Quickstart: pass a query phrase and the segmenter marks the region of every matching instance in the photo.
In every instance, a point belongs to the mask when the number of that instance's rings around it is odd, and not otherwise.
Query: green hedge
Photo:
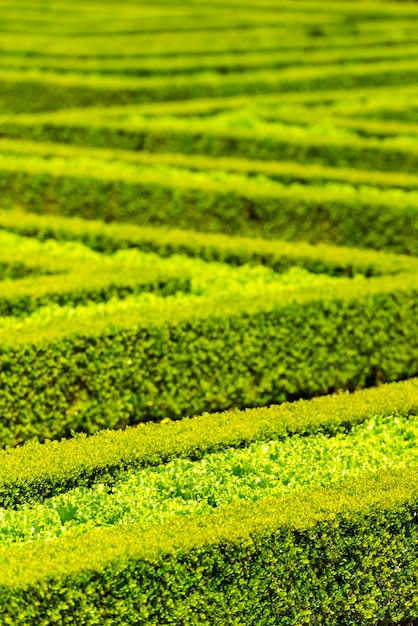
[[[354,9],[339,3],[331,10],[330,6],[305,4],[303,12],[294,13],[290,6],[265,5],[257,10],[250,6],[239,7],[239,11],[227,13],[220,11],[219,3],[189,7],[190,15],[180,12],[167,30],[167,21],[162,25],[159,12],[153,16],[132,5],[116,17],[112,10],[104,11],[102,2],[101,11],[103,21],[97,20],[97,7],[85,6],[83,11],[74,11],[72,20],[62,10],[57,16],[58,8],[35,7],[36,31],[31,30],[33,22],[27,12],[8,15],[9,7],[3,7],[3,50],[16,55],[35,57],[105,58],[109,57],[149,57],[169,54],[174,56],[231,53],[244,51],[269,50],[278,51],[299,50],[302,56],[308,50],[335,48],[349,49],[355,46],[383,46],[392,47],[409,42],[416,43],[414,28],[416,13],[412,7],[403,9],[403,3],[381,3],[363,6],[357,3]],[[199,37],[184,31],[194,11],[191,23],[198,24]],[[15,37],[16,22],[25,33],[25,37]],[[59,19],[59,32],[55,25]],[[109,38],[109,28],[113,34]]]
[[[181,300],[174,300],[163,307],[148,306],[140,310],[118,309],[118,315],[98,315],[23,325],[13,332],[4,328],[0,333],[0,382],[3,392],[0,399],[2,445],[21,442],[28,439],[59,437],[69,433],[71,429],[93,432],[101,428],[118,428],[131,423],[236,407],[265,405],[290,398],[307,397],[343,388],[355,389],[380,382],[399,380],[417,374],[418,347],[416,329],[418,278],[415,274],[400,275],[325,287],[311,294],[302,291],[270,297],[268,302],[243,297],[234,301],[196,300],[188,306]]]
[[[234,157],[213,157],[202,155],[175,153],[153,153],[101,148],[94,148],[65,144],[43,143],[2,138],[0,142],[0,156],[2,164],[6,158],[13,159],[25,157],[29,159],[46,158],[62,158],[74,160],[78,165],[89,160],[94,160],[96,167],[109,168],[109,164],[114,163],[119,171],[133,171],[134,166],[137,173],[155,168],[155,173],[164,170],[184,168],[184,175],[195,172],[205,172],[209,177],[222,172],[225,181],[228,173],[244,175],[252,177],[262,175],[273,181],[278,181],[286,184],[297,183],[313,185],[322,185],[336,182],[362,189],[373,187],[380,189],[418,190],[418,175],[399,172],[387,172],[360,170],[353,167],[330,167],[318,164],[307,164],[292,162],[265,161]]]
[[[90,438],[79,434],[68,440],[29,444],[0,451],[0,502],[2,507],[14,507],[25,502],[38,502],[77,487],[89,487],[98,483],[113,484],[128,471],[166,463],[177,458],[199,459],[207,454],[233,447],[238,448],[257,441],[282,440],[295,435],[307,436],[321,432],[331,435],[348,431],[354,426],[370,419],[391,416],[407,417],[418,413],[418,378],[407,381],[385,385],[351,394],[346,393],[262,408],[207,414],[179,421],[164,420],[160,424],[148,423],[117,431],[100,431]]]
[[[375,190],[358,192],[351,188],[341,189],[322,189],[314,187],[288,187],[275,183],[263,186],[244,179],[219,181],[208,176],[198,177],[180,170],[170,175],[151,172],[136,175],[130,171],[118,173],[94,171],[93,166],[71,171],[71,163],[49,161],[30,163],[23,160],[11,163],[4,162],[0,170],[0,193],[7,205],[18,202],[29,211],[77,215],[88,219],[100,218],[106,221],[124,221],[156,226],[166,225],[200,230],[288,239],[302,239],[312,242],[323,241],[337,244],[384,249],[400,253],[418,254],[418,200],[412,191],[411,195]]]
[[[54,274],[56,271],[36,265],[30,265],[14,259],[6,260],[3,257],[0,261],[0,280],[2,281],[11,279],[12,280],[20,279],[29,277],[49,275]]]
[[[105,302],[115,298],[123,298],[133,294],[151,292],[163,296],[168,296],[180,292],[190,292],[190,277],[185,271],[175,267],[129,266],[128,264],[116,263],[106,265],[93,261],[61,258],[45,255],[5,254],[0,251],[0,278],[2,279],[0,299],[0,316],[24,316],[41,307],[55,303],[62,306],[73,306],[84,305],[94,302]]]
[[[335,63],[347,64],[354,61],[373,62],[392,59],[397,61],[418,58],[418,45],[406,43],[395,47],[387,46],[360,46],[349,48],[311,49],[308,56],[300,50],[294,49],[271,50],[267,52],[253,52],[243,51],[233,54],[226,52],[222,54],[211,54],[209,50],[206,54],[198,55],[141,57],[137,58],[111,58],[101,57],[83,58],[44,56],[38,57],[10,55],[1,55],[0,64],[3,68],[23,69],[36,68],[42,70],[63,72],[91,73],[142,76],[185,74],[192,74],[206,70],[218,72],[222,74],[264,68],[278,68]]]
[[[301,163],[384,171],[416,174],[418,167],[418,150],[410,141],[388,140],[384,142],[371,138],[349,137],[321,137],[307,132],[293,134],[285,129],[275,129],[273,136],[271,132],[241,128],[222,128],[222,124],[209,127],[205,121],[174,119],[164,122],[158,119],[136,120],[133,125],[120,119],[122,111],[116,111],[113,119],[108,113],[107,120],[103,115],[104,111],[100,108],[94,115],[77,113],[32,115],[0,119],[0,129],[2,136],[40,142],[49,141],[79,145],[160,153],[165,152],[208,155],[214,157],[232,156],[258,160],[277,161],[296,161]],[[135,110],[127,110],[126,114],[134,116]],[[207,100],[208,106],[214,104]],[[165,102],[161,112],[166,108]],[[183,108],[187,110],[187,102]]]
[[[361,86],[400,85],[417,82],[418,73],[415,60],[400,61],[345,64],[343,73],[339,64],[326,67],[289,68],[280,71],[268,70],[230,73],[226,77],[215,72],[195,74],[192,81],[189,76],[151,77],[146,78],[86,76],[78,74],[63,74],[51,72],[0,70],[0,111],[10,113],[50,111],[96,105],[107,106],[155,101],[176,100],[248,93],[252,94],[341,88],[349,89]]]
[[[148,276],[138,276],[138,268],[128,270],[123,267],[123,274],[117,272],[116,268],[111,272],[89,275],[84,274],[84,266],[79,273],[69,274],[40,278],[15,281],[15,277],[2,283],[5,294],[0,296],[0,316],[22,316],[27,315],[39,308],[55,303],[61,306],[76,306],[104,302],[116,298],[123,298],[130,295],[151,292],[159,295],[166,296],[181,292],[186,292],[190,291],[190,281],[188,277],[176,276],[177,272],[173,271],[171,277],[169,272],[154,271],[148,272]]]
[[[298,108],[294,109],[282,107],[278,108],[260,105],[256,110],[257,118],[273,123],[279,123],[283,122],[309,127],[314,122],[319,125],[323,124],[328,127],[331,125],[337,133],[342,129],[351,131],[360,137],[371,137],[382,139],[403,137],[410,139],[418,135],[418,125],[401,121],[375,120],[359,117],[357,104],[357,116],[350,117],[350,109],[348,104],[342,111],[328,107],[316,107],[313,113],[309,108],[302,109]]]
[[[310,490],[291,496],[264,499],[255,503],[236,503],[211,514],[176,518],[155,526],[125,525],[116,528],[93,530],[80,536],[1,549],[0,593],[2,622],[19,626],[82,623],[87,626],[185,624],[191,625],[288,624],[347,626],[353,623],[372,624],[397,622],[417,617],[418,611],[416,559],[418,541],[416,479],[416,467],[345,480],[331,488]]]
[[[141,227],[137,225],[116,223],[106,224],[100,221],[49,215],[28,214],[17,210],[0,211],[0,228],[26,236],[35,237],[42,241],[50,239],[61,241],[81,241],[92,249],[107,254],[126,248],[138,248],[147,252],[155,252],[164,257],[176,254],[182,254],[203,259],[207,261],[218,261],[238,266],[245,264],[262,264],[280,272],[295,266],[300,266],[314,273],[324,273],[337,276],[353,276],[357,274],[368,276],[377,276],[402,272],[418,271],[418,263],[414,257],[322,244],[312,245],[306,242],[293,243],[279,240],[272,241],[221,234],[210,234],[184,230],[149,227]]]
[[[314,105],[322,108],[329,107],[331,112],[340,111],[343,103],[350,116],[354,108],[365,116],[364,100],[367,100],[367,110],[373,101],[375,106],[383,99],[393,107],[405,107],[405,99],[412,100],[417,93],[417,86],[408,84],[396,89],[397,97],[396,104],[393,100],[393,86],[383,86],[370,88],[364,87],[349,89],[336,89],[312,91],[294,91],[282,93],[262,94],[242,94],[234,96],[222,96],[181,101],[155,102],[112,107],[112,113],[144,114],[148,117],[154,118],[162,115],[166,117],[171,116],[182,118],[188,118],[192,116],[207,117],[212,115],[257,105],[275,105],[287,107],[293,103],[300,105]],[[22,114],[18,116],[19,120],[45,121],[57,119],[80,117],[80,111],[68,111],[62,111],[34,114]],[[84,110],[84,119],[95,119],[109,113],[109,108],[96,106]],[[408,123],[408,118],[404,118],[404,123]],[[9,120],[13,116],[6,116]]]
[[[17,38],[14,33],[7,33],[3,31],[2,48],[5,52],[40,57],[44,56],[102,58],[115,57],[120,58],[164,56],[198,55],[210,53],[232,53],[252,50],[264,51],[268,50],[295,49],[304,50],[305,46],[310,44],[320,48],[327,48],[333,40],[336,45],[351,43],[353,37],[337,35],[327,42],[303,35],[300,39],[288,42],[284,40],[287,33],[284,25],[269,24],[269,27],[252,28],[249,36],[243,38],[242,28],[235,27],[224,29],[221,36],[214,36],[213,30],[200,29],[199,37],[185,37],[183,32],[162,32],[156,38],[155,33],[114,33],[110,38],[108,31],[93,33],[88,37],[71,38],[52,36],[39,38],[28,33],[26,38]],[[367,33],[363,36],[359,35],[357,40],[367,45],[383,42],[381,33]],[[393,32],[386,32],[384,41],[397,41],[397,29]],[[416,40],[407,32],[405,37],[406,41]],[[79,21],[85,21],[85,11]]]

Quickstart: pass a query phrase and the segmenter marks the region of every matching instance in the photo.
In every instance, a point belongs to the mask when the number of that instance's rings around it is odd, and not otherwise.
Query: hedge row
[[[418,542],[416,472],[415,467],[347,479],[330,488],[316,489],[277,498],[266,498],[255,503],[236,503],[207,515],[174,517],[167,522],[150,526],[132,524],[106,529],[94,529],[83,535],[46,542],[36,542],[1,549],[0,593],[3,624],[69,624],[75,621],[87,625],[144,625],[159,624],[220,625],[274,623],[292,624],[299,623],[347,626],[353,623],[394,623],[418,616],[416,560]]]
[[[148,117],[167,116],[186,117],[195,115],[201,117],[205,117],[211,114],[259,104],[266,105],[271,104],[286,105],[290,103],[323,105],[328,106],[332,109],[336,106],[340,107],[342,103],[352,107],[365,107],[364,100],[367,99],[367,106],[370,106],[370,100],[384,99],[389,100],[394,107],[394,93],[398,103],[406,98],[410,99],[417,95],[418,89],[416,85],[407,84],[403,86],[376,86],[368,88],[364,87],[349,89],[337,89],[313,91],[312,90],[269,94],[244,94],[233,96],[223,96],[208,98],[197,98],[192,100],[144,103],[118,106],[112,107],[112,113],[140,115],[144,114]],[[32,114],[20,114],[19,119],[28,119],[33,121],[70,120],[76,116],[80,119],[80,111],[69,110],[53,112]],[[108,107],[102,107],[98,104],[83,111],[83,118],[88,120],[100,118],[109,113]]]
[[[417,261],[411,257],[367,250],[330,246],[325,244],[313,245],[303,242],[294,243],[283,241],[273,241],[220,234],[210,234],[186,231],[186,230],[143,227],[131,224],[105,224],[101,221],[89,220],[50,215],[44,216],[13,210],[0,212],[0,228],[43,241],[50,239],[61,241],[80,241],[94,250],[109,254],[121,249],[138,248],[146,252],[155,252],[164,258],[179,253],[209,261],[218,261],[237,266],[256,263],[268,266],[279,273],[295,266],[300,266],[314,273],[324,273],[335,276],[351,276],[362,274],[368,277],[418,270]]]
[[[261,185],[242,177],[220,180],[203,173],[197,175],[180,170],[155,172],[151,170],[136,174],[126,166],[114,171],[111,166],[101,163],[75,163],[72,170],[70,161],[7,159],[0,165],[0,192],[3,206],[18,203],[30,211],[127,222],[156,226],[166,225],[212,232],[222,232],[273,238],[294,239],[373,248],[408,254],[418,254],[418,200],[413,192],[408,193],[374,190],[356,190],[350,187],[325,189],[296,185],[289,187],[273,182]]]
[[[282,68],[290,66],[298,66],[337,63],[346,64],[354,61],[371,62],[386,60],[404,60],[418,57],[418,46],[412,43],[394,46],[361,46],[349,48],[312,49],[307,56],[303,51],[287,50],[262,52],[242,51],[235,54],[214,54],[208,53],[197,56],[170,56],[130,58],[87,58],[81,59],[69,57],[35,57],[3,55],[0,60],[0,67],[24,69],[35,68],[48,71],[106,74],[141,76],[191,74],[208,70],[225,74],[263,68]]]
[[[1,254],[0,267],[0,281],[9,280],[15,280],[30,277],[46,276],[58,273],[54,268],[54,271],[36,264],[29,264],[19,261],[12,257],[7,260]]]
[[[35,264],[42,260],[38,250],[55,248],[48,259],[53,269],[55,260],[61,261],[56,267],[57,276],[2,282],[3,295],[0,299],[0,314],[11,316],[24,316],[24,320],[17,320],[12,317],[0,318],[0,328],[15,332],[36,323],[46,324],[52,320],[61,322],[69,316],[86,317],[106,316],[109,322],[128,307],[132,316],[145,314],[150,304],[157,310],[183,306],[187,309],[198,301],[216,299],[233,301],[236,297],[249,299],[262,293],[265,298],[295,291],[331,287],[338,283],[335,277],[313,273],[299,267],[292,267],[282,273],[278,273],[269,268],[246,264],[242,267],[234,267],[228,264],[212,263],[179,255],[168,259],[137,250],[121,251],[110,258],[92,251],[82,245],[77,246],[74,256],[74,245],[67,245],[50,242],[43,243],[7,233],[0,234],[0,245],[8,247],[11,243],[18,248],[27,245],[34,257]],[[28,256],[18,252],[10,257],[24,261]],[[154,293],[145,295],[146,290]],[[32,315],[41,306],[41,310]],[[59,272],[60,264],[63,271]],[[68,273],[70,262],[72,266]]]
[[[289,37],[289,24],[274,25],[250,28],[243,38],[243,28],[231,28],[223,32],[221,37],[214,37],[214,32],[201,30],[198,37],[184,37],[183,33],[159,33],[158,38],[152,33],[114,33],[110,39],[108,32],[97,32],[95,37],[91,32],[88,38],[78,36],[69,41],[67,37],[41,36],[33,36],[29,33],[24,37],[16,37],[15,33],[3,31],[2,42],[2,50],[6,53],[40,57],[69,57],[84,58],[88,57],[109,58],[149,57],[163,55],[169,56],[236,53],[252,51],[273,51],[298,49],[303,56],[305,51],[315,49],[344,48],[348,50],[354,46],[368,46],[399,45],[399,25],[402,25],[403,34],[401,44],[416,43],[414,16],[409,21],[409,16],[405,15],[408,23],[396,20],[390,24],[386,21],[380,32],[358,32],[349,34],[327,29],[322,29],[320,24],[315,24],[308,4],[306,4],[300,14],[305,16],[312,24],[297,28],[297,37]],[[77,26],[80,30],[80,22],[85,20],[85,11]],[[277,17],[277,5],[273,10]],[[341,4],[337,10],[341,12]]]
[[[226,156],[214,157],[196,154],[135,152],[124,150],[97,148],[67,144],[45,143],[8,139],[0,139],[0,157],[4,163],[4,155],[24,155],[28,158],[45,157],[50,159],[56,157],[83,161],[92,159],[99,165],[106,167],[109,162],[113,162],[119,169],[123,167],[128,168],[133,166],[146,168],[155,167],[156,171],[160,168],[184,168],[192,172],[218,172],[243,174],[250,177],[261,175],[286,184],[297,183],[316,185],[337,182],[357,188],[374,187],[381,189],[392,188],[390,189],[418,190],[418,176],[413,174],[394,172],[364,171],[356,168],[330,167],[319,164],[312,165],[294,162],[265,161]]]
[[[204,21],[204,31],[211,31],[215,34],[221,33],[228,37],[235,39],[239,29],[245,31],[251,29],[271,31],[274,27],[281,36],[286,25],[289,29],[296,28],[300,33],[300,28],[314,25],[318,27],[339,24],[336,16],[326,12],[302,13],[296,19],[291,7],[281,7],[277,10],[265,8],[261,12],[249,7],[241,7],[240,14],[214,11],[211,6],[187,7],[176,6],[175,14],[169,15],[170,19],[163,22],[158,14],[153,15],[145,8],[131,6],[127,11],[125,6],[124,11],[116,17],[111,8],[100,7],[101,21],[97,21],[97,10],[94,6],[84,7],[82,13],[84,22],[80,23],[80,13],[57,15],[57,8],[45,12],[35,8],[34,12],[37,17],[36,34],[54,38],[57,34],[57,18],[59,21],[59,34],[75,47],[73,52],[77,53],[77,43],[81,35],[92,37],[114,35],[134,34],[139,37],[157,34],[178,41],[184,33],[191,36],[200,35],[202,30],[202,21]],[[16,23],[16,13],[10,18],[6,7],[4,11],[4,33],[13,34]],[[19,24],[21,28],[30,28],[34,22],[24,13],[19,16]],[[405,20],[405,16],[398,16],[398,25],[408,28],[411,22]],[[31,41],[31,30],[25,40]],[[161,46],[160,53],[164,54],[165,49]],[[50,16],[53,10],[56,16]],[[37,43],[34,36],[32,42]]]
[[[108,301],[112,298],[123,298],[129,295],[150,292],[164,296],[171,295],[180,291],[185,292],[190,291],[190,277],[176,268],[130,267],[125,264],[106,268],[102,265],[84,261],[78,263],[71,260],[71,269],[68,264],[56,263],[55,270],[47,268],[43,270],[42,265],[14,261],[11,254],[11,262],[4,265],[4,274],[2,278],[0,301],[0,316],[18,316],[27,315],[40,307],[54,303],[63,306],[74,306]],[[4,261],[0,251],[0,264]]]
[[[222,410],[233,407],[260,406],[297,397],[309,397],[340,389],[354,389],[417,375],[418,345],[416,332],[418,275],[413,273],[338,284],[316,289],[312,294],[302,290],[272,294],[263,302],[253,296],[236,296],[234,300],[194,298],[186,307],[183,299],[173,299],[162,307],[151,304],[139,308],[117,307],[117,313],[99,311],[75,318],[66,317],[24,324],[13,332],[6,328],[0,331],[0,383],[3,391],[0,400],[2,419],[0,441],[2,445],[15,444],[30,439],[58,438],[78,429],[90,433],[102,428],[120,428],[129,424],[166,417],[178,418],[193,413]]]
[[[91,115],[76,112],[65,116],[56,114],[0,119],[0,131],[3,137],[86,146],[162,153],[160,152],[208,155],[214,157],[239,157],[260,160],[296,161],[307,164],[312,163],[332,166],[416,174],[418,166],[418,149],[408,140],[388,139],[384,142],[372,138],[348,137],[321,137],[301,128],[297,130],[274,128],[274,136],[271,131],[240,128],[228,128],[220,122],[210,125],[205,121],[173,119],[167,120],[150,119],[146,120],[135,118],[135,109],[115,109],[114,114],[105,116],[102,109],[94,110]],[[132,123],[117,118],[132,116]]]
[[[202,29],[197,37],[184,37],[184,33],[165,32],[156,37],[154,33],[113,33],[111,38],[107,32],[98,32],[87,37],[76,37],[72,39],[70,48],[68,38],[55,36],[36,36],[16,37],[16,34],[3,32],[2,41],[2,48],[4,52],[29,56],[88,57],[143,57],[159,55],[181,55],[234,52],[253,50],[264,50],[290,48],[303,48],[310,43],[322,47],[330,46],[330,41],[318,43],[309,36],[303,36],[297,41],[285,41],[285,27],[274,25],[268,27],[252,28],[244,39],[242,29],[233,27],[222,33],[223,37],[214,37],[213,31]],[[382,33],[367,34],[359,38],[366,43],[397,41],[396,32],[386,32],[382,39]],[[337,35],[335,38],[337,46],[340,42],[352,44],[352,37]],[[411,42],[415,39],[406,31],[403,41]],[[79,21],[84,20],[84,14]]]
[[[331,112],[329,108],[316,107],[314,112],[308,109],[282,108],[261,107],[256,109],[257,116],[270,122],[283,121],[309,126],[313,123],[318,124],[332,125],[336,129],[346,129],[351,130],[361,137],[376,137],[384,139],[389,137],[406,137],[410,140],[418,134],[418,125],[401,121],[384,121],[364,119],[357,117],[352,118],[344,116],[350,115],[350,110],[347,106],[341,114],[337,109]]]
[[[191,116],[206,117],[220,112],[234,110],[260,104],[287,106],[291,103],[303,104],[327,105],[332,109],[345,103],[349,110],[359,108],[364,114],[365,100],[370,108],[370,100],[375,101],[379,99],[389,101],[394,106],[394,94],[396,93],[397,103],[401,102],[404,108],[405,104],[400,99],[412,100],[418,92],[417,86],[407,84],[403,86],[396,86],[327,90],[277,93],[267,94],[244,94],[233,96],[224,96],[178,101],[155,102],[117,106],[112,106],[112,116],[131,114],[138,116],[145,115],[152,118],[160,116],[174,116],[181,119]],[[80,110],[67,110],[53,112],[16,115],[14,119],[20,123],[29,125],[59,121],[66,121],[70,124],[76,120],[80,121]],[[109,119],[109,108],[98,105],[83,109],[81,120],[88,121],[104,118]],[[6,120],[10,122],[11,116],[2,116],[2,123]]]
[[[369,105],[365,111],[362,112],[363,116],[371,120],[379,120],[400,121],[417,124],[418,122],[418,108],[415,102],[411,100],[407,102],[380,102],[375,106]]]
[[[416,114],[414,117],[414,110],[416,113],[417,91],[407,87],[404,91],[399,93],[396,99],[394,97],[394,92],[389,90],[373,90],[368,96],[364,93],[363,97],[356,97],[354,92],[352,98],[345,101],[341,99],[329,104],[329,112],[341,116],[347,116],[351,119],[357,119],[361,122],[365,120],[376,120],[385,119],[385,115],[388,115],[387,119],[403,123],[404,128],[408,128],[411,124],[417,121]],[[325,105],[320,104],[317,110],[323,109],[325,113]],[[383,125],[379,124],[380,128],[383,132]],[[388,127],[392,127],[390,123]],[[393,128],[397,128],[394,124]]]
[[[68,440],[34,443],[0,451],[0,502],[2,507],[14,507],[19,504],[41,502],[45,499],[78,487],[91,487],[98,483],[112,485],[129,471],[162,464],[178,458],[197,460],[208,454],[230,448],[240,448],[255,442],[286,439],[295,435],[304,436],[320,433],[331,435],[348,432],[351,428],[372,418],[390,417],[407,417],[418,413],[418,378],[407,381],[389,384],[370,389],[294,402],[262,408],[230,411],[203,415],[179,421],[163,420],[161,424],[148,423],[117,431],[101,431],[90,437],[80,434]]]
[[[61,20],[58,33],[76,47],[78,38],[82,35],[113,35],[134,34],[138,36],[158,34],[163,36],[174,35],[178,39],[184,34],[194,35],[202,31],[202,20],[204,20],[204,31],[225,32],[227,37],[231,32],[234,37],[238,29],[263,28],[283,30],[285,24],[292,28],[292,22],[295,23],[295,14],[284,7],[280,12],[271,10],[259,12],[251,9],[237,15],[232,12],[228,14],[214,12],[210,6],[200,7],[198,12],[191,7],[177,7],[176,15],[171,15],[168,23],[161,20],[159,15],[151,15],[149,11],[131,7],[130,11],[125,11],[117,16],[110,10],[102,6],[100,11],[102,20],[98,21],[94,6],[85,7],[82,13],[84,20],[80,25],[80,14],[67,15],[56,15],[51,21],[51,12],[46,13],[35,8],[34,12],[38,19],[36,25],[36,33],[53,38],[57,35],[57,18]],[[334,25],[337,21],[335,16],[323,14],[299,15],[295,27],[314,23],[320,25]],[[13,34],[16,23],[16,15],[9,21],[6,7],[4,18],[4,32]],[[19,17],[20,28],[30,28],[34,22],[22,13]],[[407,27],[411,24],[404,22],[405,18],[400,18],[399,24]],[[30,34],[26,39],[31,39]]]
[[[0,112],[28,112],[45,111],[102,104],[102,106],[138,103],[153,100],[160,101],[250,93],[261,93],[343,88],[347,89],[361,86],[400,85],[416,82],[418,75],[416,61],[384,62],[366,64],[360,63],[346,64],[342,73],[340,65],[324,67],[288,69],[277,71],[262,70],[244,73],[238,72],[223,76],[216,73],[194,74],[192,80],[187,76],[154,77],[144,78],[85,76],[77,74],[63,74],[51,72],[0,70]]]
[[[160,524],[175,514],[185,516],[209,513],[237,501],[254,502],[266,497],[278,497],[305,489],[333,485],[343,478],[384,471],[393,468],[418,466],[418,416],[411,416],[407,419],[388,417],[371,420],[353,427],[352,431],[331,437],[322,433],[307,437],[292,437],[284,440],[253,443],[245,448],[230,448],[207,455],[196,461],[177,458],[167,464],[126,472],[112,486],[100,483],[89,488],[79,487],[47,499],[41,503],[25,503],[14,509],[2,509],[0,521],[0,546],[55,538],[88,532],[91,528],[124,524]]]

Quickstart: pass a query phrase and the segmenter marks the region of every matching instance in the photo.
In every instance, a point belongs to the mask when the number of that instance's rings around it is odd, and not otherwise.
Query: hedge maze
[[[0,623],[5,625],[156,626],[412,626],[418,618],[418,86],[418,5],[413,2],[301,0],[143,2],[26,0],[22,5],[0,0]]]

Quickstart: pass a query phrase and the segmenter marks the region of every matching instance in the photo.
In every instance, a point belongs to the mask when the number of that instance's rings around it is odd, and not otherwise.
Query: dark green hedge
[[[78,73],[65,75],[51,72],[24,72],[1,70],[0,75],[0,113],[38,112],[94,106],[108,106],[147,102],[151,100],[162,101],[225,96],[239,94],[252,94],[346,88],[350,89],[362,86],[401,85],[417,82],[418,72],[415,61],[406,60],[398,62],[355,63],[346,65],[343,72],[339,64],[325,68],[293,68],[280,71],[266,70],[231,73],[225,76],[214,72],[195,73],[192,80],[187,76],[154,77],[138,79],[100,76],[84,77]]]
[[[271,241],[263,239],[194,232],[185,230],[150,227],[141,227],[137,225],[116,223],[106,224],[100,221],[79,219],[53,215],[26,214],[19,211],[0,211],[0,228],[42,240],[50,238],[65,241],[79,240],[95,250],[104,253],[111,253],[117,250],[128,248],[139,248],[145,251],[155,252],[164,257],[180,253],[210,261],[219,261],[234,265],[242,265],[246,263],[259,263],[270,267],[279,272],[296,265],[315,273],[350,276],[357,274],[372,276],[418,270],[418,261],[410,257],[367,250],[363,250],[323,244],[313,245],[306,242],[293,243],[280,240]]]
[[[416,468],[394,470],[343,481],[332,488],[305,491],[297,495],[263,499],[255,503],[235,503],[211,514],[192,517],[173,517],[169,522],[153,526],[125,525],[108,529],[96,529],[79,536],[1,549],[0,600],[2,623],[17,626],[44,626],[78,624],[85,626],[159,626],[163,624],[197,626],[276,625],[339,626],[389,624],[418,617],[417,583],[418,533],[417,517]]]
[[[206,454],[230,447],[241,447],[252,442],[286,438],[295,435],[310,435],[321,432],[331,435],[349,431],[353,426],[369,419],[388,415],[407,417],[418,413],[418,378],[359,391],[352,394],[344,393],[263,408],[207,414],[179,421],[164,421],[160,424],[148,423],[117,431],[101,431],[90,437],[78,435],[67,440],[38,443],[8,449],[0,452],[0,506],[11,507],[28,502],[37,502],[79,486],[89,487],[96,483],[113,484],[127,471],[161,464],[177,458],[199,459]]]
[[[157,226],[165,225],[211,232],[222,232],[263,237],[302,240],[383,249],[399,253],[418,254],[418,204],[412,200],[378,197],[311,188],[261,191],[210,181],[206,185],[187,180],[187,173],[171,184],[165,183],[162,175],[160,181],[150,182],[139,177],[128,180],[87,175],[83,176],[59,174],[50,168],[42,172],[17,169],[13,171],[0,169],[0,191],[3,206],[18,203],[29,211],[53,213],[90,219],[95,218]]]
[[[32,275],[22,277],[17,281],[17,275],[9,276],[9,280],[2,283],[2,292],[0,296],[0,316],[26,316],[41,307],[55,303],[61,306],[78,306],[109,301],[113,298],[124,298],[133,294],[150,292],[163,296],[171,295],[179,292],[188,293],[190,289],[190,278],[186,273],[175,268],[163,270],[154,268],[128,267],[124,266],[108,269],[99,264],[85,262],[81,263],[73,262],[73,266],[69,272],[57,272],[56,276],[42,276],[42,272],[35,273],[36,279]],[[15,271],[13,265],[11,271]]]
[[[391,145],[376,139],[303,136],[293,137],[285,131],[270,133],[247,129],[208,128],[204,121],[199,125],[194,121],[192,128],[187,122],[181,123],[174,119],[171,126],[151,118],[140,124],[136,122],[135,127],[118,120],[117,114],[114,120],[100,116],[104,114],[99,111],[96,117],[87,117],[73,112],[64,118],[62,114],[58,115],[27,116],[14,119],[0,120],[1,136],[30,140],[130,150],[140,150],[153,153],[172,153],[199,154],[215,157],[233,156],[257,160],[278,161],[294,161],[302,163],[315,163],[336,167],[350,167],[367,170],[416,173],[418,169],[418,150],[408,141]]]
[[[232,407],[259,406],[300,397],[309,397],[339,389],[353,389],[418,375],[418,340],[416,324],[418,312],[417,275],[403,275],[354,282],[351,289],[345,284],[330,292],[293,294],[267,303],[247,300],[225,304],[215,302],[156,312],[151,308],[146,318],[140,319],[127,311],[109,324],[106,319],[67,320],[61,325],[35,326],[12,333],[3,331],[0,335],[0,412],[2,416],[0,441],[3,446],[33,438],[54,438],[69,434],[71,429],[93,432],[102,428],[119,428],[129,424],[166,417],[176,418],[205,411],[217,411]]]

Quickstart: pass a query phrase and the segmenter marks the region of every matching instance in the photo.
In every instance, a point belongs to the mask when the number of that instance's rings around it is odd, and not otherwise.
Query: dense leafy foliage
[[[266,496],[278,496],[284,493],[292,493],[306,487],[326,486],[337,481],[343,476],[355,476],[362,473],[402,466],[418,466],[418,418],[411,418],[408,422],[390,416],[384,419],[370,421],[354,427],[348,435],[339,434],[331,438],[321,434],[306,438],[293,437],[284,442],[278,441],[255,443],[244,449],[232,449],[207,455],[198,461],[175,459],[166,465],[126,475],[110,488],[100,483],[90,490],[80,487],[36,505],[22,504],[17,511],[0,509],[0,543],[9,543],[56,537],[68,532],[83,532],[92,527],[118,524],[162,522],[173,514],[182,515],[201,514],[237,501],[255,501]]]
[[[263,408],[229,411],[222,413],[206,413],[197,417],[175,421],[164,418],[159,424],[151,423],[141,424],[137,427],[114,431],[100,431],[91,438],[81,434],[67,440],[28,444],[17,448],[9,448],[0,453],[0,465],[1,505],[7,508],[28,502],[35,503],[77,487],[89,487],[98,483],[111,486],[129,472],[146,467],[153,467],[178,459],[197,460],[218,451],[247,446],[254,442],[285,441],[288,437],[314,435],[322,433],[328,436],[349,432],[353,426],[375,419],[384,420],[389,416],[404,419],[417,413],[417,378],[407,381],[356,392],[352,394],[344,393]]]
[[[418,261],[418,167],[417,6],[411,2],[296,0],[227,0],[140,3],[109,0],[25,0],[24,4],[0,0],[0,447],[0,623],[11,626],[162,626],[408,626],[418,615],[417,585]]]

